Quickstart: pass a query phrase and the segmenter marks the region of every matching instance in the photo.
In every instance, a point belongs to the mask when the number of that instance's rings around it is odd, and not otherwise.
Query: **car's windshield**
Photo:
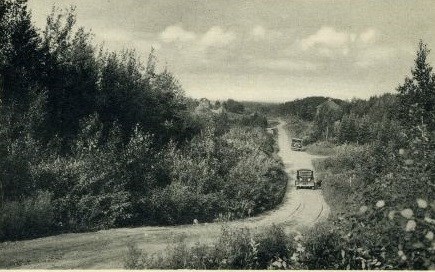
[[[312,171],[310,170],[298,170],[298,175],[301,176],[307,176],[311,177],[312,175]]]

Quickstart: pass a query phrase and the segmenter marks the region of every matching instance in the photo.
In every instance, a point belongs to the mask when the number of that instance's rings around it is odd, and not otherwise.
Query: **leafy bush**
[[[252,128],[233,125],[224,133],[218,132],[216,127],[216,123],[208,124],[200,135],[196,136],[187,145],[180,149],[170,145],[164,152],[164,165],[168,172],[169,185],[163,188],[158,188],[152,192],[150,204],[155,222],[168,224],[185,223],[190,223],[195,219],[202,221],[212,221],[222,215],[229,216],[234,219],[253,215],[271,208],[280,203],[285,192],[286,176],[279,161],[273,158],[274,146],[274,140],[264,129],[256,127]]]
[[[435,265],[434,249],[435,215],[435,204],[432,199],[435,193],[434,185],[435,135],[433,131],[433,118],[435,85],[432,69],[425,61],[429,51],[421,41],[411,79],[407,77],[404,84],[398,88],[400,95],[393,99],[387,95],[379,99],[372,99],[368,102],[354,101],[347,110],[350,114],[339,125],[339,142],[357,142],[366,144],[358,146],[346,145],[337,148],[337,155],[315,163],[316,168],[324,178],[323,191],[326,200],[331,207],[332,215],[320,228],[308,231],[304,242],[307,250],[301,257],[309,268],[326,269],[433,269]],[[364,124],[365,129],[372,129],[368,133],[364,132],[364,141],[357,140],[362,134],[357,131]],[[382,102],[389,106],[377,112],[376,105]],[[392,105],[399,106],[401,110],[394,112]],[[363,120],[356,116],[367,113],[363,118],[370,118]],[[370,121],[373,125],[367,126]]]

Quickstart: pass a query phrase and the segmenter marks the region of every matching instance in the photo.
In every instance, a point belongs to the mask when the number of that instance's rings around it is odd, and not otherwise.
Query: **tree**
[[[351,115],[344,115],[340,123],[339,132],[337,136],[337,140],[341,143],[345,143],[354,142],[357,140],[358,133],[357,129],[358,131],[356,120],[357,120],[354,114],[349,114]]]
[[[155,50],[154,47],[151,47],[151,50],[149,55],[148,58],[146,69],[145,74],[146,72],[147,77],[151,79],[155,77],[156,75],[157,62],[157,58],[155,54]]]
[[[27,10],[27,0],[17,0],[15,1],[5,1],[0,4],[0,75],[0,97],[6,105],[16,104],[19,109],[25,109],[29,103],[29,93],[37,84],[43,70],[43,51],[40,45],[40,38],[35,28],[32,24],[30,14]]]
[[[407,153],[405,157],[406,164],[403,168],[403,175],[404,179],[414,179],[419,181],[418,185],[425,189],[422,193],[427,194],[430,198],[433,194],[435,171],[433,164],[435,157],[435,78],[432,68],[426,60],[430,51],[424,43],[420,41],[415,61],[415,65],[412,71],[412,78],[406,78],[404,84],[398,87],[400,105],[401,107],[401,120],[405,128],[404,132],[408,140]]]
[[[400,107],[401,107],[400,116],[406,127],[412,126],[417,123],[428,126],[429,130],[433,131],[435,128],[435,75],[432,71],[432,67],[427,62],[427,58],[430,51],[427,47],[427,45],[420,41],[415,62],[415,67],[411,70],[412,76],[411,78],[407,77],[404,84],[398,87]]]
[[[95,54],[96,50],[92,44],[92,35],[81,28],[74,32],[74,27],[76,20],[73,7],[63,12],[53,8],[52,12],[47,19],[47,24],[43,34],[43,46],[47,52],[45,72],[45,77],[41,78],[42,83],[47,89],[47,102],[48,118],[52,135],[58,134],[64,138],[71,139],[78,132],[80,120],[89,116],[95,111],[97,102],[98,88],[97,88],[99,69]]]
[[[334,123],[335,121],[339,120],[342,115],[342,108],[331,99],[330,99],[317,106],[317,111],[315,116],[314,125],[314,137],[318,139],[323,137],[328,140],[333,131]]]

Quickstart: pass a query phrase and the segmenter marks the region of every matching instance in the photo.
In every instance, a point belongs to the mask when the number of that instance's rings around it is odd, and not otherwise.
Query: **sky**
[[[64,9],[72,5],[76,7],[77,24],[93,32],[95,44],[103,43],[108,50],[134,49],[145,62],[152,46],[156,51],[159,67],[167,67],[179,80],[188,96],[199,98],[205,97],[214,100],[232,99],[250,101],[282,102],[304,97],[319,95],[345,99],[366,98],[395,90],[410,73],[420,38],[431,48],[435,48],[435,1],[430,0],[422,1],[376,1],[360,0],[334,1],[318,0],[314,1],[298,0],[172,0],[28,0],[35,24],[43,30],[47,16],[54,6]],[[435,56],[428,60],[434,65]]]

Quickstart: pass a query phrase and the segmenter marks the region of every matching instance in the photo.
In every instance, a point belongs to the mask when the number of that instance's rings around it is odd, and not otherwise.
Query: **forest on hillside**
[[[156,53],[152,50],[146,63],[142,62],[134,51],[111,52],[94,43],[92,34],[76,24],[74,9],[61,11],[55,8],[48,17],[44,30],[39,30],[33,25],[26,1],[18,0],[0,1],[0,241],[38,237],[65,232],[95,230],[122,226],[190,224],[195,219],[201,222],[245,217],[272,208],[281,201],[286,183],[286,176],[275,154],[275,139],[266,132],[267,121],[264,116],[246,111],[236,101],[225,101],[222,106],[209,104],[187,98],[181,86],[173,75],[165,69],[158,69]]]

